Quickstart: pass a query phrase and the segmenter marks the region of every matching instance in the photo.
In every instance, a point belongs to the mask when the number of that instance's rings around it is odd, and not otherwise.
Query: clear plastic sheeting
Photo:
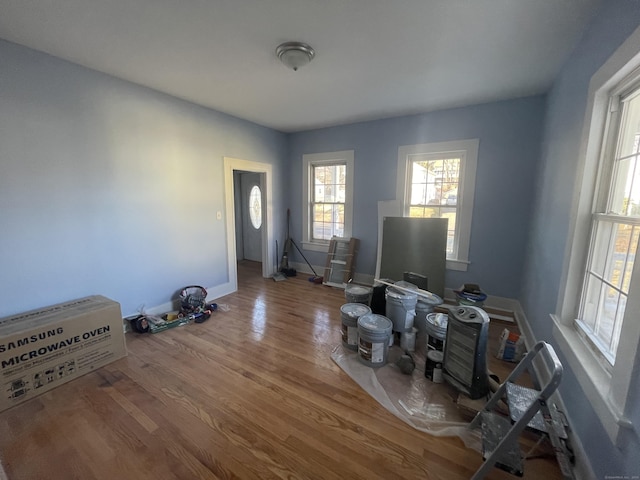
[[[391,413],[416,429],[435,436],[459,436],[467,447],[481,451],[480,437],[479,432],[468,430],[469,419],[460,413],[456,402],[458,391],[446,383],[435,383],[425,377],[425,356],[416,352],[411,354],[416,364],[411,375],[403,374],[395,362],[402,356],[403,352],[398,346],[393,346],[389,349],[388,362],[381,368],[371,368],[358,361],[358,353],[345,349],[342,345],[335,347],[331,355],[332,360],[362,388]]]

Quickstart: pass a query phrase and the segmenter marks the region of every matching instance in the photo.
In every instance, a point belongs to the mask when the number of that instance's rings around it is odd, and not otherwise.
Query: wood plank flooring
[[[331,350],[340,343],[340,307],[344,302],[344,291],[308,282],[306,274],[280,282],[261,278],[259,264],[243,262],[239,264],[239,291],[217,301],[229,311],[218,311],[205,323],[184,326],[156,334],[127,334],[128,356],[0,414],[0,456],[9,479],[283,479],[468,479],[482,462],[481,455],[466,448],[457,437],[436,437],[414,430],[380,406],[330,359]],[[554,458],[527,461],[525,479],[561,479]],[[495,468],[488,479],[515,478]]]

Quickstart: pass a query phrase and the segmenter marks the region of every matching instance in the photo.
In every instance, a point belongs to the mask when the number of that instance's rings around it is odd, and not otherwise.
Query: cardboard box
[[[126,350],[120,304],[102,296],[92,296],[0,319],[0,412],[12,407],[126,355]]]

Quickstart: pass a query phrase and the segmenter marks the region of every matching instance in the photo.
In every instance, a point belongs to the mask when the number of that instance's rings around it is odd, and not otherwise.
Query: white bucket
[[[413,327],[411,331],[407,332],[400,333],[400,346],[403,351],[414,352],[416,348],[416,340],[417,328]]]
[[[345,288],[345,297],[347,303],[358,303],[363,304],[369,306],[372,298],[373,288],[371,287],[364,286],[352,284],[348,284]]]
[[[431,313],[427,315],[426,327],[427,337],[427,349],[430,350],[444,351],[444,344],[446,339],[448,319],[448,315],[441,313]]]
[[[385,365],[387,361],[389,346],[389,338],[392,333],[392,323],[387,317],[380,315],[371,313],[361,316],[358,320],[358,358],[360,362],[368,366],[377,368]]]
[[[435,307],[444,303],[442,299],[434,293],[431,298],[427,298],[419,297],[416,306],[416,315],[414,319],[414,325],[418,330],[416,337],[416,349],[421,352],[424,352],[427,344],[427,329],[426,325],[427,319],[427,315],[434,312]]]
[[[392,321],[393,325],[393,331],[400,332],[405,332],[412,330],[414,323],[414,318],[416,314],[415,308],[417,303],[417,293],[412,293],[405,290],[394,289],[391,285],[386,290],[385,296],[386,304],[386,317]],[[407,282],[401,281],[395,284],[404,288],[404,289],[417,290],[416,286]]]
[[[371,309],[367,306],[359,303],[348,303],[341,306],[342,334],[342,344],[347,348],[351,350],[357,351],[358,347],[358,328],[357,321],[363,315],[371,313]]]

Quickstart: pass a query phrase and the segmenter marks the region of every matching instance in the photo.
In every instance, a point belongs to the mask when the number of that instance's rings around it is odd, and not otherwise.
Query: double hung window
[[[610,114],[603,144],[599,182],[591,220],[591,236],[579,312],[576,326],[586,337],[592,346],[606,361],[605,367],[609,368],[615,364],[623,322],[633,314],[627,315],[627,304],[634,278],[633,273],[640,232],[640,84],[635,84],[630,90],[614,93],[610,99]]]
[[[325,153],[303,155],[303,243],[306,249],[320,251],[327,251],[329,242],[333,236],[342,237],[350,237],[352,224],[354,151],[340,151]]]
[[[467,270],[471,222],[473,205],[478,146],[478,139],[404,146],[398,149],[398,177],[397,196],[403,203],[404,216],[428,218],[448,218],[447,247],[447,268],[457,270]]]
[[[640,266],[635,262],[640,234],[640,55],[640,30],[627,40],[591,78],[582,143],[584,150],[579,165],[567,254],[556,312],[551,315],[554,322],[553,334],[582,388],[612,441],[617,444],[622,439],[621,428],[635,428],[629,416],[631,401],[630,389],[633,379],[638,374],[635,360],[640,353]]]

